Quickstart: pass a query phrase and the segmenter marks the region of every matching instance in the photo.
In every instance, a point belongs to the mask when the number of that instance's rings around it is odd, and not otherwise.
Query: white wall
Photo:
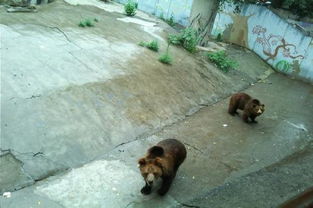
[[[154,15],[160,17],[162,13],[164,18],[170,18],[172,14],[173,15],[175,22],[176,22],[186,27],[189,23],[189,18],[192,6],[193,0],[133,0],[133,1],[138,3],[138,9],[143,11]],[[129,0],[114,0],[116,1],[124,4]]]

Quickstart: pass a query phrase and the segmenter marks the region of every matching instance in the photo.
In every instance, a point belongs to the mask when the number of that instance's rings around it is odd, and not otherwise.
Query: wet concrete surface
[[[313,175],[312,171],[313,167],[312,160],[313,162],[313,142],[309,147],[288,157],[277,163],[261,170],[236,179],[219,187],[209,191],[199,197],[197,197],[186,203],[190,206],[199,207],[222,207],[220,208],[236,207],[249,208],[254,207],[258,208],[269,207],[277,207],[287,201],[312,187]],[[176,207],[184,207],[179,205]]]
[[[59,0],[52,4],[42,6],[37,14],[6,14],[3,9],[0,13],[2,66],[1,75],[1,180],[11,182],[2,187],[1,191],[11,191],[26,186],[28,187],[12,193],[12,198],[0,198],[0,205],[6,207],[20,207],[22,203],[35,207],[43,206],[50,207],[167,207],[180,206],[217,187],[276,163],[288,156],[312,147],[308,145],[312,140],[313,86],[273,73],[269,66],[252,53],[235,47],[228,47],[229,54],[240,62],[240,68],[227,74],[221,72],[198,55],[190,54],[180,48],[174,47],[170,48],[175,60],[173,66],[166,66],[156,61],[159,55],[137,45],[139,41],[158,38],[164,51],[166,35],[169,29],[157,20],[149,17],[146,25],[121,21],[125,16],[115,12],[110,12],[89,6],[70,6]],[[168,196],[161,198],[155,195],[142,196],[139,191],[143,182],[136,165],[137,159],[144,154],[147,148],[163,138],[173,137],[183,141],[188,149],[188,158],[182,166]],[[227,114],[228,95],[247,88],[246,92],[260,99],[265,105],[266,113],[257,119],[260,123],[253,125],[244,124],[239,117],[233,117]],[[80,28],[76,25],[83,17],[96,17],[99,21],[94,28]],[[8,167],[15,167],[22,174],[10,175]]]

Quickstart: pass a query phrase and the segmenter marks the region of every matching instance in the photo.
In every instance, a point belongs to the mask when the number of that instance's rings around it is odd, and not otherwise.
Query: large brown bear
[[[161,141],[156,145],[149,149],[146,156],[138,160],[140,170],[143,177],[145,181],[145,186],[141,189],[141,193],[146,194],[150,194],[152,189],[153,184],[159,177],[162,178],[162,187],[158,190],[158,194],[162,196],[162,195],[166,194],[169,189],[179,167],[185,159],[187,154],[185,146],[179,141],[175,139],[167,139],[162,141]]]
[[[228,112],[232,115],[238,114],[237,109],[243,110],[243,113],[242,118],[245,122],[249,122],[248,118],[250,118],[252,123],[258,123],[255,120],[256,117],[261,115],[264,111],[264,104],[261,104],[259,100],[257,99],[253,99],[252,97],[245,93],[237,93],[233,95],[232,96],[230,100]]]

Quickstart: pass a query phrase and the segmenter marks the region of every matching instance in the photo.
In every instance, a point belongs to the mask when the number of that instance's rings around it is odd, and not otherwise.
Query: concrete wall
[[[281,72],[287,74],[313,82],[313,42],[312,37],[308,36],[266,8],[261,6],[253,5],[246,5],[240,14],[234,14],[232,6],[225,7],[224,11],[219,13],[216,17],[212,33],[214,35],[221,33],[226,41],[240,45],[251,49],[276,69]]]
[[[172,14],[174,18],[174,21],[186,27],[189,23],[189,19],[191,11],[193,0],[135,0],[133,1],[138,3],[138,9],[143,11],[154,15],[160,17],[162,14],[164,18],[170,18]],[[128,0],[114,0],[117,2],[125,4]]]

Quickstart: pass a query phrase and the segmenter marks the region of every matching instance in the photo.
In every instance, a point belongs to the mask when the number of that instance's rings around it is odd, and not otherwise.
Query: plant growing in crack
[[[78,25],[80,27],[92,27],[94,26],[94,22],[97,22],[100,21],[96,18],[95,18],[92,20],[88,18],[81,20]]]
[[[168,64],[168,65],[172,64],[173,59],[172,58],[170,54],[169,53],[169,48],[170,44],[169,42],[167,48],[166,53],[162,54],[159,58],[159,60],[161,63]]]

